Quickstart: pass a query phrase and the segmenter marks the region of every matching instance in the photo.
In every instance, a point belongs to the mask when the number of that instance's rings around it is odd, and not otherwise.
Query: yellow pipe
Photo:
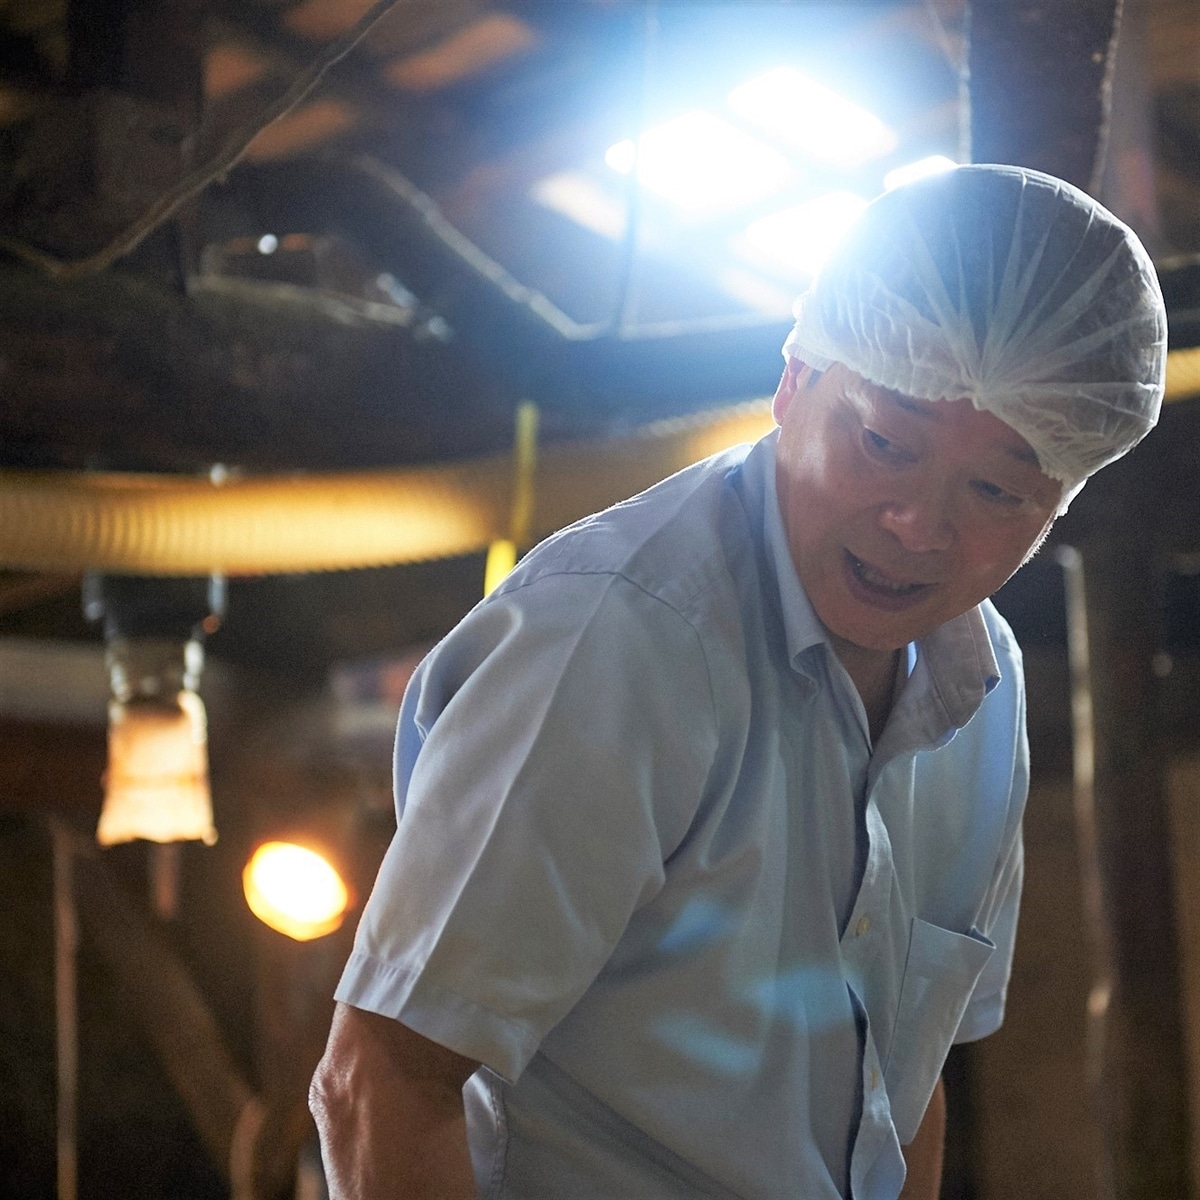
[[[225,479],[87,472],[0,471],[0,568],[53,572],[92,569],[131,574],[168,575],[291,573],[382,566],[477,552],[508,532],[512,510],[512,466],[508,454],[470,462],[387,471]],[[711,452],[760,435],[771,423],[765,402],[728,410],[698,421],[660,423],[635,436],[599,443],[574,443],[546,449],[539,464],[532,535],[539,536],[633,494]]]
[[[223,483],[192,477],[100,473],[0,471],[0,568],[73,573],[85,569],[145,575],[255,574],[305,572],[384,566],[478,552],[509,533],[513,507],[511,458],[501,455],[468,462],[383,471],[226,479]],[[660,422],[628,438],[547,447],[539,454],[531,535],[536,538],[631,495],[709,454],[762,435],[772,426],[767,402],[761,400],[699,417]],[[1168,354],[1166,400],[1174,401],[1200,395],[1199,347]]]

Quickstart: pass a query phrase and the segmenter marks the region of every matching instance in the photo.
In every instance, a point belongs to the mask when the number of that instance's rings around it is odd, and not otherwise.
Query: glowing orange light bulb
[[[310,940],[333,932],[341,925],[350,900],[348,889],[336,870],[317,852],[295,844],[273,841],[259,846],[243,870],[243,886],[248,906],[257,917],[270,927],[300,941]]]

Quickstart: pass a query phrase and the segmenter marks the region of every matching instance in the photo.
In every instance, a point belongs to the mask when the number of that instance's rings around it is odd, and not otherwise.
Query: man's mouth
[[[847,551],[847,559],[853,579],[881,599],[890,600],[901,603],[914,598],[928,590],[933,585],[921,582],[899,582],[892,579]]]
[[[920,583],[905,583],[893,581],[851,554],[850,559],[854,571],[858,578],[873,587],[877,587],[896,595],[911,594],[927,585]]]

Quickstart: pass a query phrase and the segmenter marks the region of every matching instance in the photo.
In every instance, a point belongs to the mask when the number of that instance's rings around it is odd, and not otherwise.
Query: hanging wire
[[[966,70],[965,34],[952,34],[947,27],[946,20],[939,8],[937,0],[924,0],[924,10],[930,22],[941,53],[952,70],[959,75]],[[967,19],[966,5],[961,5],[955,14],[960,26],[964,26]]]

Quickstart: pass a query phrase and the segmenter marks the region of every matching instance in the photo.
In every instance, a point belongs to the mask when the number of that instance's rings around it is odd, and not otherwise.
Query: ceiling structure
[[[1200,345],[1200,11],[1193,0],[1126,0],[1119,53],[1108,53],[1116,0],[974,0],[962,0],[726,3],[677,0],[400,0],[351,48],[370,0],[0,0],[0,477],[25,471],[126,472],[222,477],[454,466],[458,479],[496,479],[520,400],[538,403],[545,459],[564,492],[576,475],[625,491],[651,441],[625,437],[650,425],[763,399],[775,386],[791,296],[804,285],[803,244],[766,241],[779,214],[834,194],[875,195],[889,171],[932,155],[1027,162],[1091,186],[1141,233],[1162,269],[1175,348]],[[331,669],[435,638],[480,594],[479,555],[372,571],[247,575],[231,582],[224,628],[210,640],[214,659],[286,674],[287,686],[251,700],[256,716],[328,681]],[[1076,531],[1144,530],[1134,562],[1142,575],[1176,562],[1177,614],[1197,603],[1196,402],[1180,401],[1142,451],[1085,491],[1065,522]],[[797,145],[795,128],[768,129],[733,98],[738,88],[787,65],[873,114],[891,135],[855,162]],[[691,115],[704,163],[722,138],[760,146],[724,179],[694,175],[683,193],[637,187],[616,147]],[[81,614],[78,573],[0,571],[0,638],[101,640]],[[1026,643],[1063,640],[1062,572],[1044,555],[1006,606]],[[43,795],[58,741],[8,739],[8,782],[22,770],[27,798]],[[1153,637],[1130,592],[1108,642],[1131,660]],[[214,759],[237,748],[252,721],[212,703]],[[1145,654],[1102,708],[1116,722],[1142,695]],[[1195,623],[1181,623],[1169,648],[1181,662],[1195,647]],[[64,756],[62,792],[99,773]],[[1129,539],[1114,535],[1108,579],[1118,579]],[[756,153],[775,173],[750,187]],[[722,183],[738,184],[727,203],[706,204]],[[1155,944],[1141,928],[1124,940],[1137,948]],[[1154,929],[1168,903],[1143,906]],[[1112,79],[1111,130],[1100,101]],[[1132,859],[1144,882],[1165,874]]]
[[[791,299],[807,281],[821,218],[878,193],[891,171],[934,156],[1027,162],[1091,186],[1139,230],[1162,267],[1176,346],[1200,343],[1197,267],[1200,200],[1200,17],[1188,0],[1125,4],[1119,54],[1111,55],[1112,0],[1020,4],[959,0],[704,4],[627,0],[258,0],[254,3],[6,0],[0,9],[0,357],[0,467],[239,474],[433,466],[499,480],[519,401],[538,403],[541,443],[619,438],[658,422],[761,399],[773,390]],[[9,629],[82,632],[65,595],[29,605],[48,586],[19,573],[8,579]],[[782,69],[859,107],[857,127],[778,89]],[[764,118],[746,93],[775,77],[777,90]],[[440,622],[429,614],[393,636],[426,637]],[[640,165],[621,163],[640,135]],[[562,472],[582,474],[584,460],[567,457]],[[1100,99],[1111,81],[1111,130]],[[602,448],[586,468],[604,475]]]
[[[346,41],[371,6],[364,0],[156,4],[11,0],[0,7],[0,227],[11,256],[34,264],[7,278],[0,320],[11,330],[0,463],[189,470],[219,462],[248,469],[377,466],[469,455],[506,446],[515,402],[530,395],[542,406],[545,439],[603,433],[770,392],[790,300],[807,278],[804,246],[777,222],[811,201],[878,193],[888,171],[935,154],[965,160],[974,124],[960,82],[969,58],[963,2],[685,4],[610,0],[399,0],[304,98],[250,139],[235,166],[221,172],[131,253],[69,287],[54,271],[105,246],[183,177],[254,131],[295,81]],[[1137,67],[1150,86],[1137,115],[1162,130],[1142,231],[1161,259],[1197,250],[1196,57],[1195,6],[1175,0],[1146,7]],[[889,136],[858,158],[803,145],[804,120],[768,130],[732,103],[734,89],[785,65],[877,115]],[[662,196],[604,161],[620,142],[697,113],[705,116],[684,194]],[[776,176],[751,187],[754,162],[706,175],[726,134],[772,156]],[[733,176],[745,186],[725,202],[708,203]]]

